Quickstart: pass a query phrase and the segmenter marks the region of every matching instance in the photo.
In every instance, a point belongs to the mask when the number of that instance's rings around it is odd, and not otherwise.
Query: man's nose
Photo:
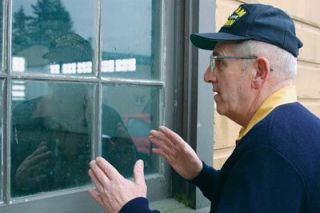
[[[214,73],[214,72],[211,71],[211,67],[209,66],[208,66],[204,74],[204,81],[208,83],[214,83],[216,81],[216,77]]]

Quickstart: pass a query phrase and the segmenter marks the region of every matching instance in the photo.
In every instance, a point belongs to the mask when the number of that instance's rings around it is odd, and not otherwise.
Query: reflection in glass
[[[92,44],[93,40],[92,36],[94,31],[93,26],[93,1],[81,0],[73,1],[75,0],[13,0],[13,7],[12,42],[12,70],[15,72],[36,72],[40,73],[84,75],[92,73],[92,63],[93,53]],[[87,11],[84,13],[79,13],[79,11]]]
[[[89,178],[87,174],[88,166],[91,156],[91,138],[93,114],[93,99],[94,89],[93,85],[76,83],[51,83],[36,81],[13,81],[12,89],[17,85],[24,84],[23,96],[16,96],[13,90],[11,133],[11,170],[12,196],[30,195],[35,193],[80,186],[89,182]]]
[[[160,42],[156,35],[156,30],[151,26],[157,26],[151,23],[156,19],[161,19],[155,14],[161,14],[155,10],[159,10],[160,7],[153,6],[158,1],[142,0],[129,1],[127,0],[102,0],[102,40],[102,54],[101,71],[103,75],[109,77],[143,79],[159,79],[159,74],[154,65],[155,51],[159,49],[155,47]]]
[[[102,155],[112,163],[123,175],[128,176],[132,175],[133,165],[137,159],[143,159],[145,163],[145,173],[157,172],[157,164],[158,158],[152,154],[151,149],[152,147],[148,137],[150,130],[159,126],[159,88],[143,86],[122,86],[104,86],[103,91],[103,105],[104,103],[102,122]],[[119,115],[115,116],[110,115],[108,107],[111,107],[118,110]],[[109,131],[112,127],[113,131]]]

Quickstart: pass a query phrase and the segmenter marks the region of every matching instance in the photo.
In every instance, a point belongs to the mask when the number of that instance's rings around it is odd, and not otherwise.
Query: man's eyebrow
[[[214,51],[212,52],[212,56],[220,56],[222,54],[218,53],[220,52]]]

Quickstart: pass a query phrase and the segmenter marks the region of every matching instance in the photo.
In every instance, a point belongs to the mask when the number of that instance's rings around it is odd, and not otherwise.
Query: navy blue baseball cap
[[[289,52],[296,57],[299,55],[299,50],[304,44],[297,38],[293,21],[284,11],[269,5],[259,4],[242,4],[231,14],[226,22],[217,33],[204,33],[192,34],[190,37],[191,42],[198,48],[209,50],[213,50],[217,42],[225,42],[253,40],[265,42],[279,47]]]

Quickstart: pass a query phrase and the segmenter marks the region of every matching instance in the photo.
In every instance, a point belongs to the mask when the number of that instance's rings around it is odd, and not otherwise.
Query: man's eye
[[[221,69],[223,64],[223,60],[221,59],[216,59],[215,64],[218,69]]]

